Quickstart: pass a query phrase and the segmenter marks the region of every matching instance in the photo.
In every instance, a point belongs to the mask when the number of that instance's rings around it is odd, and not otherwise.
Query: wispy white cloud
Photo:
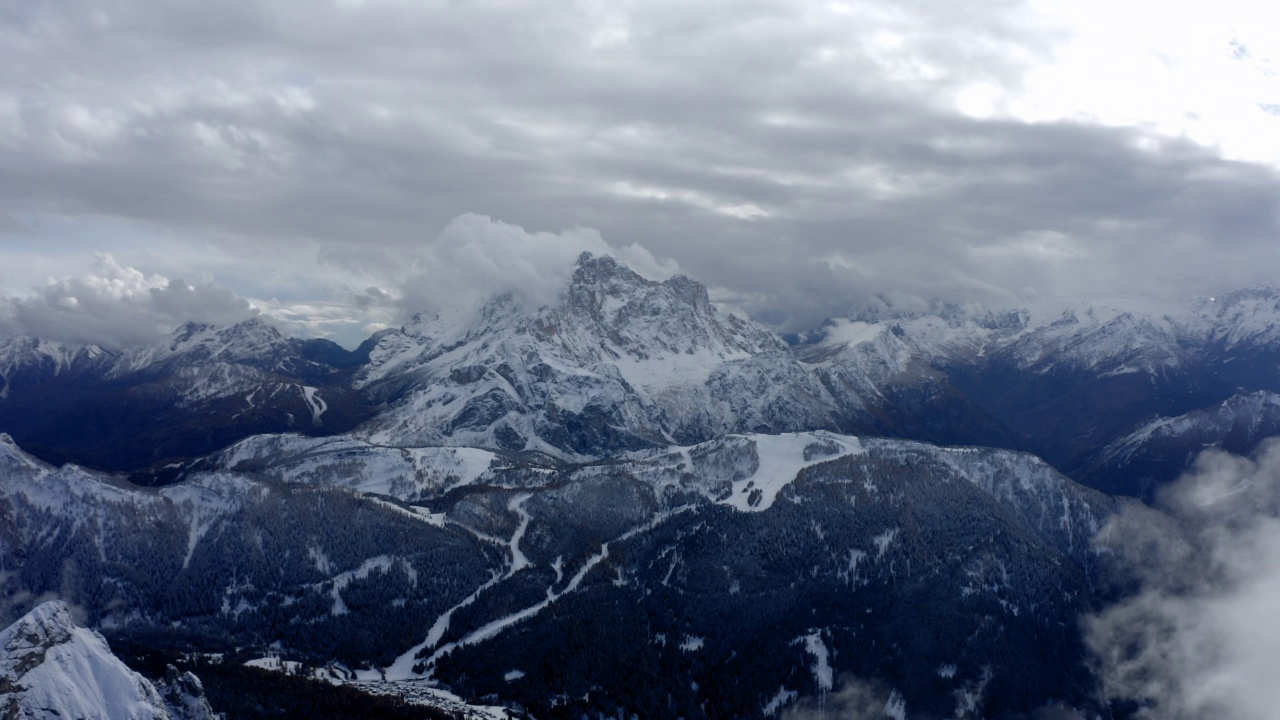
[[[613,256],[647,278],[663,280],[680,270],[674,260],[657,258],[641,245],[611,246],[595,229],[573,228],[557,232],[534,231],[479,215],[465,214],[454,219],[437,236],[394,255],[361,253],[358,248],[332,249],[298,257],[304,266],[284,269],[259,268],[248,283],[242,277],[239,292],[219,282],[207,270],[196,283],[144,270],[102,253],[77,274],[50,279],[24,293],[0,294],[0,334],[31,334],[50,340],[115,347],[154,341],[186,320],[227,325],[260,314],[290,333],[313,337],[329,337],[351,347],[377,330],[400,323],[413,313],[455,306],[466,307],[499,294],[510,294],[535,306],[555,303],[567,286],[580,253]],[[295,286],[290,294],[256,297],[250,293],[270,286],[273,279],[283,287]],[[298,275],[315,274],[319,297],[308,297],[306,288],[297,289]],[[226,274],[225,257],[215,260],[219,273]],[[156,261],[155,257],[143,252],[140,259]]]
[[[849,677],[842,677],[838,691],[831,693],[823,693],[815,697],[807,697],[788,707],[781,714],[782,720],[818,720],[822,718],[840,718],[850,720],[901,720],[905,715],[906,708],[901,696],[881,683]]]

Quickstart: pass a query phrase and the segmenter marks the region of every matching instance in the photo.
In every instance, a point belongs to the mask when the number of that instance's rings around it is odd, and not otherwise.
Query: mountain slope
[[[1174,417],[1253,391],[1280,392],[1280,334],[1280,292],[1262,287],[1201,300],[1154,313],[1077,303],[1056,314],[974,314],[948,305],[895,317],[870,312],[865,319],[832,321],[818,340],[797,347],[797,354],[812,364],[837,399],[848,387],[853,396],[873,399],[884,434],[945,442],[963,441],[1033,451],[1073,477],[1092,483],[1096,454],[1152,416]]]
[[[1017,318],[991,317],[980,323],[971,319],[931,315],[870,323],[862,320],[832,320],[824,327],[821,341],[796,347],[795,354],[803,360],[835,400],[845,416],[864,417],[863,424],[878,434],[945,444],[964,443],[1014,448],[1022,447],[1018,434],[959,390],[948,375],[948,368],[981,361],[988,346],[1006,327],[1018,327]]]
[[[1082,476],[1090,485],[1109,492],[1152,499],[1159,488],[1180,476],[1204,448],[1217,447],[1238,454],[1248,454],[1257,448],[1263,440],[1280,434],[1280,395],[1263,391],[1234,396],[1220,403],[1175,417],[1156,417],[1147,420],[1094,455],[1087,464]]]
[[[390,448],[347,437],[263,436],[237,443],[179,484],[154,491],[69,467],[51,469],[7,444],[0,483],[0,535],[15,551],[5,562],[6,592],[65,589],[95,622],[264,647],[278,642],[303,661],[343,663],[366,682],[432,676],[465,696],[514,699],[538,716],[630,712],[691,717],[759,716],[774,697],[817,694],[832,689],[812,668],[815,648],[824,647],[830,671],[880,679],[896,688],[910,707],[940,715],[952,712],[957,692],[974,692],[992,717],[1034,710],[1051,696],[1087,706],[1089,679],[1073,617],[1095,603],[1092,535],[1123,503],[1079,487],[1029,455],[819,433],[729,436],[697,445],[640,450],[588,465],[539,464],[471,448]],[[653,694],[651,677],[663,677],[664,694]],[[1041,658],[1034,662],[992,662],[1003,657]]]

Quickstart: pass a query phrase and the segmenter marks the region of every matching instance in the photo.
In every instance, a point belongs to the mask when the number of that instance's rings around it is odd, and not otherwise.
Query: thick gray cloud
[[[249,303],[226,289],[210,284],[192,285],[181,279],[170,279],[157,275],[148,276],[133,268],[122,266],[109,256],[98,256],[96,270],[86,275],[53,281],[23,298],[0,297],[0,327],[8,334],[31,334],[50,341],[94,344],[110,348],[154,342],[177,325],[189,321],[223,324],[238,322],[259,313]]]
[[[559,233],[529,233],[520,227],[473,214],[466,214],[455,219],[417,259],[414,271],[405,282],[398,303],[408,314],[418,310],[435,310],[451,304],[469,305],[496,294],[511,294],[535,306],[553,304],[567,286],[578,256],[583,252],[617,257],[638,273],[656,279],[665,279],[678,270],[673,262],[661,263],[643,248],[635,245],[619,250],[613,248],[594,230],[578,228]]]
[[[1142,130],[969,117],[956,104],[976,85],[1016,92],[1028,66],[1048,59],[1067,36],[1020,2],[792,3],[758,1],[513,3],[364,1],[195,4],[132,0],[111,5],[67,0],[0,8],[0,242],[60,243],[72,225],[81,241],[107,225],[130,227],[128,250],[112,231],[88,243],[135,266],[173,276],[201,273],[304,324],[307,307],[359,327],[391,317],[365,314],[380,292],[400,296],[410,268],[450,259],[451,222],[474,213],[583,244],[640,248],[723,290],[719,296],[782,328],[803,329],[873,293],[893,292],[1002,305],[1045,294],[1158,296],[1213,291],[1272,278],[1280,267],[1280,178],[1268,167],[1228,161],[1188,141],[1156,140]],[[216,263],[192,253],[190,273],[182,269],[187,242],[222,252]],[[139,237],[156,237],[168,255],[148,256]],[[467,287],[502,289],[512,278],[502,275]]]
[[[1280,654],[1280,561],[1280,441],[1271,440],[1248,459],[1212,449],[1200,455],[1191,471],[1162,496],[1160,504],[1169,516],[1164,523],[1152,521],[1154,513],[1135,510],[1109,523],[1097,540],[1138,582],[1138,591],[1127,600],[1086,620],[1087,641],[1096,658],[1107,696],[1142,702],[1141,718],[1249,720],[1273,719],[1280,704],[1280,689],[1275,682],[1275,660]]]

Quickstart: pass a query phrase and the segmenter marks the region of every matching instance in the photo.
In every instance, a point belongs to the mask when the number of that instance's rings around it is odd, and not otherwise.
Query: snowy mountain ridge
[[[848,319],[832,319],[815,337],[814,345],[854,347],[871,342],[882,342],[884,333],[894,333],[909,351],[927,362],[949,362],[977,356],[1004,357],[1019,367],[1044,372],[1055,366],[1067,365],[1087,369],[1104,367],[1116,374],[1173,367],[1210,350],[1229,350],[1245,346],[1280,346],[1280,288],[1259,287],[1239,290],[1214,297],[1202,297],[1160,309],[1104,303],[1044,301],[1033,311],[1017,310],[998,313],[935,302],[929,309],[892,310],[876,306],[851,312]]]
[[[221,328],[188,322],[160,344],[111,353],[10,338],[0,355],[8,369],[0,395],[0,427],[50,458],[146,472],[212,452],[255,434],[293,432],[323,435],[352,432],[371,443],[394,446],[448,445],[585,462],[629,450],[700,443],[730,433],[775,433],[823,430],[914,439],[944,444],[984,444],[1034,451],[1062,468],[1113,441],[1150,414],[1177,415],[1221,400],[1241,390],[1280,390],[1254,381],[1280,352],[1280,292],[1269,288],[1245,290],[1157,312],[1078,302],[1050,314],[1047,302],[1033,310],[998,312],[938,303],[903,310],[876,306],[831,321],[793,347],[767,328],[717,307],[702,284],[680,275],[661,282],[645,279],[612,258],[583,254],[558,301],[535,308],[508,294],[470,308],[447,308],[374,335],[355,353],[323,341],[288,338],[260,318]],[[1082,409],[1122,403],[1096,424]]]
[[[828,349],[826,356],[842,355],[845,362],[858,363],[867,368],[866,376],[884,379],[904,370],[911,361],[933,364],[967,362],[1003,354],[1025,369],[1039,366],[1048,361],[1093,366],[1121,354],[1137,321],[1131,313],[1084,304],[1064,309],[1057,317],[1036,322],[1028,320],[1029,315],[1018,316],[1022,321],[994,327],[963,315],[946,316],[930,314],[882,319],[874,322],[838,318],[828,321],[814,346]],[[1110,347],[1112,339],[1120,339],[1121,347]],[[822,357],[815,348],[806,354]]]
[[[190,360],[209,363],[261,363],[266,359],[273,359],[288,352],[288,342],[277,329],[258,318],[252,318],[230,326],[216,326],[200,323],[188,322],[175,329],[164,342],[152,345],[125,348],[108,373],[111,378],[142,370],[161,362],[184,356]]]
[[[511,332],[534,335],[544,349],[555,348],[554,356],[580,368],[612,362],[632,385],[657,389],[688,371],[707,374],[707,365],[787,349],[781,338],[767,328],[716,308],[703,285],[680,274],[662,283],[645,279],[611,258],[583,254],[559,305],[531,309],[509,296],[498,296],[476,308],[446,308],[431,314],[420,313],[399,329],[383,331],[370,340],[374,347],[367,365],[350,381],[358,388],[421,368],[460,347]],[[1160,310],[1083,302],[1044,302],[1036,309],[998,312],[940,302],[904,309],[873,302],[802,336],[803,345],[854,347],[875,341],[885,345],[884,333],[894,334],[911,353],[929,362],[1005,352],[1025,367],[1068,361],[1090,366],[1158,347],[1157,365],[1177,360],[1176,345],[1213,345],[1219,348],[1280,344],[1280,289],[1264,286],[1201,298]],[[259,317],[226,326],[186,322],[160,343],[109,351],[95,345],[68,344],[22,335],[0,340],[0,378],[30,367],[45,365],[55,374],[106,358],[106,376],[119,377],[181,358],[193,363],[238,363],[272,372],[305,373],[307,361],[297,357],[296,342]],[[662,368],[661,362],[706,352],[711,355],[680,367]],[[900,353],[896,349],[874,353],[884,358]]]
[[[0,339],[0,401],[7,399],[11,392],[14,380],[24,375],[34,375],[37,379],[57,376],[67,371],[97,362],[111,354],[96,345],[80,345],[52,342],[28,335]]]

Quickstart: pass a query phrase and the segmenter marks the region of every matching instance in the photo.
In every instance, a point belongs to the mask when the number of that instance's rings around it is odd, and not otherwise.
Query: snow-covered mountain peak
[[[696,310],[706,311],[709,304],[705,287],[683,276],[677,276],[661,283],[644,278],[610,256],[594,256],[584,252],[579,258],[566,292],[565,309],[588,314],[601,321],[610,322],[622,308],[661,296],[655,290],[665,287],[676,291],[668,294],[668,299],[682,301]]]
[[[792,413],[805,412],[822,428],[830,424],[817,408],[822,390],[802,370],[781,339],[766,329],[715,307],[704,285],[680,275],[661,282],[645,279],[613,258],[582,255],[559,303],[533,309],[509,296],[499,296],[472,310],[451,309],[416,318],[399,332],[382,337],[370,354],[370,363],[354,377],[356,386],[385,388],[386,395],[398,398],[395,407],[369,425],[370,437],[389,444],[471,443],[488,448],[535,449],[556,454],[555,448],[573,448],[574,457],[594,454],[617,442],[628,448],[669,442],[676,436],[699,438],[739,426],[741,411],[752,415],[752,427],[773,425],[745,408],[787,383],[802,383],[801,401],[776,400],[779,405],[802,403],[806,408],[774,409],[774,423],[793,421]],[[737,397],[745,385],[753,388],[751,398]]]
[[[1053,367],[1065,366],[1091,370],[1113,375],[1134,372],[1157,372],[1164,368],[1176,367],[1184,362],[1184,351],[1180,348],[1174,326],[1167,317],[1148,315],[1105,306],[1081,305],[1066,310],[1058,320],[1032,329],[1017,337],[1005,341],[1004,354],[1018,366],[1044,372]]]
[[[550,309],[539,318],[534,327],[548,340],[558,343],[576,356],[575,346],[583,343],[570,335],[589,336],[590,344],[604,348],[604,356],[626,356],[641,361],[677,354],[688,355],[708,354],[719,360],[738,358],[784,347],[780,340],[767,330],[716,308],[711,302],[705,285],[680,274],[661,282],[647,280],[611,257],[594,257],[584,253],[580,258],[562,307]]]
[[[35,362],[51,362],[56,370],[66,369],[76,360],[82,358],[95,358],[108,353],[97,345],[87,345],[49,341],[30,335],[18,335],[0,340],[0,374],[12,368],[31,364]]]
[[[1280,346],[1280,289],[1255,286],[1212,297],[1200,297],[1189,302],[1161,305],[1133,302],[1101,303],[1079,302],[1064,305],[1050,318],[1040,306],[1026,332],[1000,338],[999,343],[1022,367],[1044,367],[1067,364],[1115,373],[1136,370],[1155,371],[1184,363],[1192,356],[1246,346],[1258,348]]]
[[[473,306],[444,306],[429,312],[416,312],[400,330],[421,339],[446,345],[475,338],[482,334],[507,329],[527,330],[531,325],[544,325],[548,315],[571,313],[588,316],[598,321],[610,321],[617,310],[648,295],[661,284],[644,278],[610,256],[597,257],[584,252],[578,259],[574,272],[561,293],[561,302],[536,308],[510,292],[499,294]]]
[[[604,255],[596,256],[589,252],[583,252],[578,257],[569,287],[587,287],[591,286],[602,287],[611,294],[617,294],[629,287],[649,287],[659,284],[655,281],[646,279],[612,256]]]
[[[864,314],[833,320],[793,350],[815,370],[840,383],[838,395],[874,399],[911,384],[950,376],[955,369],[988,377],[1024,378],[1097,379],[1145,375],[1166,382],[1201,374],[1204,367],[1258,356],[1257,362],[1267,363],[1266,354],[1280,350],[1280,292],[1273,288],[1252,288],[1184,304],[1144,302],[1122,299],[1109,302],[1068,302],[1060,298],[1042,298],[1025,311],[987,314],[972,308],[939,304],[882,303]],[[1253,366],[1247,362],[1234,366],[1237,374]]]
[[[168,349],[171,354],[197,353],[207,358],[232,361],[251,357],[275,350],[286,341],[278,330],[261,319],[254,317],[233,325],[221,326],[189,322],[179,327],[171,334]]]
[[[1245,344],[1272,346],[1280,343],[1280,289],[1264,286],[1243,289],[1216,296],[1199,298],[1194,302],[1190,311],[1179,318],[1181,328],[1187,335],[1202,341],[1214,343],[1228,349]]]
[[[162,364],[207,365],[221,364],[251,366],[264,371],[291,373],[300,371],[308,363],[298,357],[297,346],[300,341],[285,337],[272,325],[257,317],[231,325],[214,325],[192,322],[185,323],[177,328],[161,343],[125,348],[114,363],[108,375],[116,377]]]
[[[64,343],[44,340],[28,334],[0,339],[0,400],[7,398],[15,381],[22,375],[30,375],[39,378],[57,376],[74,368],[94,362],[100,358],[109,357],[110,353],[99,346]]]
[[[584,252],[562,298],[561,304],[530,309],[510,295],[497,296],[474,308],[445,308],[431,314],[418,313],[398,332],[385,334],[372,351],[370,366],[357,380],[358,384],[373,382],[395,372],[415,369],[445,354],[454,359],[465,348],[471,355],[477,345],[491,356],[500,348],[520,347],[577,366],[589,366],[625,357],[641,362],[674,354],[687,355],[707,354],[719,361],[784,348],[783,342],[764,328],[715,308],[704,285],[681,275],[659,282],[645,279],[610,256],[596,257]]]
[[[932,366],[950,362],[971,360],[982,355],[988,346],[1001,332],[967,317],[957,316],[946,318],[934,314],[910,318],[905,317],[875,322],[845,319],[832,319],[823,327],[821,340],[811,346],[798,348],[798,352],[807,362],[839,373],[846,384],[862,397],[876,396],[884,382],[926,378],[935,376]]]

